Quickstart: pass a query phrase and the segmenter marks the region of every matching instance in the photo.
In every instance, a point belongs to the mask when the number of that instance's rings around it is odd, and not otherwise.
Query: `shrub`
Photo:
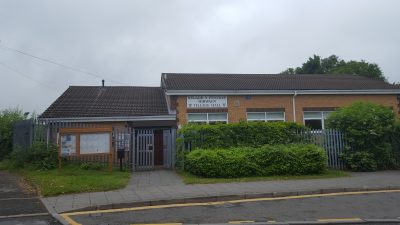
[[[20,109],[16,108],[14,109],[8,109],[1,111],[0,112],[0,160],[4,159],[7,155],[11,153],[12,149],[12,136],[13,126],[15,122],[25,119],[25,117]]]
[[[392,159],[394,160],[395,168],[400,168],[400,120],[397,120],[394,125],[393,130],[390,136],[392,149]]]
[[[254,147],[258,147],[269,144],[269,145],[295,143],[302,141],[302,135],[299,135],[299,131],[306,130],[305,126],[290,122],[268,122],[270,123],[262,122],[238,122],[240,123],[226,124],[216,124],[212,125],[202,124],[189,124],[185,125],[178,131],[181,136],[176,142],[183,144],[191,142],[191,149],[199,148],[206,149],[225,148],[247,146]]]
[[[390,135],[392,132],[395,119],[395,115],[388,107],[372,103],[362,102],[358,102],[346,107],[341,108],[330,115],[327,120],[327,124],[329,128],[333,128],[345,131],[346,135],[345,138],[350,148],[349,152],[367,152],[372,154],[373,158],[376,162],[379,169],[387,169],[393,167],[393,163],[391,158]]]
[[[47,146],[47,144],[43,142],[34,142],[31,147],[27,150],[22,150],[18,148],[12,151],[9,157],[14,168],[22,168],[28,165],[32,165],[36,169],[43,170],[47,170],[56,168],[58,160],[58,152],[55,146],[51,145]]]
[[[321,173],[325,168],[327,158],[324,150],[314,145],[294,144],[289,145],[267,145],[257,148],[243,147],[224,149],[198,149],[191,152],[186,156],[185,166],[185,170],[193,174],[205,177],[234,177],[257,176],[282,175],[297,175]]]
[[[341,155],[340,157],[346,164],[347,168],[351,170],[352,171],[361,171],[359,172],[373,171],[377,170],[377,164],[372,154],[367,152],[349,152]]]
[[[21,148],[17,147],[9,154],[10,166],[13,168],[23,168],[27,162],[28,156],[29,158],[28,153],[26,150],[22,150]]]
[[[35,142],[31,147],[28,161],[38,169],[44,170],[53,169],[57,167],[58,159],[58,152],[56,146],[52,145],[46,146],[48,145],[44,142]]]

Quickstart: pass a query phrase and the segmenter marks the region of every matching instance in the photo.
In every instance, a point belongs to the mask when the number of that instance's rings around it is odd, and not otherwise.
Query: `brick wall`
[[[296,121],[303,124],[303,108],[336,108],[348,105],[356,101],[366,101],[381,104],[392,108],[399,118],[399,103],[396,95],[298,95],[296,98]],[[270,95],[268,96],[227,96],[228,106],[228,117],[229,123],[238,122],[241,120],[246,120],[246,108],[285,108],[285,117],[286,121],[293,121],[292,96],[286,95]],[[177,112],[177,119],[178,125],[187,123],[186,96],[180,96],[174,99]]]

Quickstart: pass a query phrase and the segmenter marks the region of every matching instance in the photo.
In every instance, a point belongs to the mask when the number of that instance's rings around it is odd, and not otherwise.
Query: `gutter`
[[[166,121],[164,120],[172,121],[176,120],[176,115],[174,114],[168,114],[170,115],[154,116],[140,116],[118,117],[73,117],[51,118],[39,118],[39,121],[46,122],[115,122],[136,121]]]
[[[167,90],[164,94],[172,96],[175,95],[293,95],[293,90]],[[296,90],[297,94],[306,95],[333,95],[348,94],[352,95],[361,94],[383,94],[381,95],[388,94],[400,94],[400,89],[372,89],[370,90]]]

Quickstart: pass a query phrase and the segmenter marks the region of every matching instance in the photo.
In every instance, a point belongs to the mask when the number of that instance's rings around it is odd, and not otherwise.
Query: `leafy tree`
[[[12,109],[7,109],[0,112],[0,160],[2,159],[11,152],[12,148],[12,134],[13,124],[18,121],[25,119],[26,119],[26,115],[24,115],[20,109],[16,108]]]
[[[363,60],[357,61],[352,60],[347,62],[341,59],[337,55],[332,55],[326,58],[322,58],[317,55],[313,55],[315,56],[309,58],[301,67],[289,68],[281,73],[284,74],[345,74],[362,75],[367,77],[378,78],[376,79],[386,80],[380,68],[377,64],[373,63],[369,63]]]
[[[392,152],[390,136],[392,134],[395,121],[395,116],[392,110],[388,107],[372,103],[364,102],[356,102],[349,106],[341,108],[334,112],[328,117],[327,122],[328,127],[338,129],[344,131],[347,142],[350,147],[345,154],[352,154],[356,152],[366,152],[371,153],[376,161],[378,168],[382,169],[391,168],[393,165],[391,156]]]
[[[369,77],[376,78],[383,80],[385,80],[385,77],[384,77],[382,72],[378,65],[373,63],[368,63],[363,60],[360,61],[360,62],[352,60],[342,65],[337,67],[331,71],[332,73],[337,74],[348,74],[361,75]]]

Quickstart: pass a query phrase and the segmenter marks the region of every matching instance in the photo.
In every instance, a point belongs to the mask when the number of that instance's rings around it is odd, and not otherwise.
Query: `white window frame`
[[[211,112],[209,113],[187,113],[187,123],[196,123],[200,122],[201,123],[205,122],[206,124],[210,124],[210,122],[226,122],[224,123],[228,124],[228,113],[220,112]],[[189,114],[206,114],[206,120],[189,120]],[[226,120],[210,120],[209,118],[209,114],[226,114]]]
[[[286,116],[285,112],[279,111],[274,111],[270,112],[248,112],[246,113],[246,117],[248,122],[255,121],[271,122],[272,121],[282,121],[282,122],[286,121]],[[267,115],[270,113],[283,113],[283,120],[269,119]],[[264,120],[256,119],[249,119],[249,114],[253,114],[251,113],[264,113]]]
[[[305,126],[305,121],[308,120],[321,120],[321,122],[322,128],[320,129],[325,129],[325,115],[323,114],[327,113],[331,113],[334,111],[303,111],[303,123]],[[305,113],[320,113],[321,116],[319,117],[315,117],[305,118]]]

